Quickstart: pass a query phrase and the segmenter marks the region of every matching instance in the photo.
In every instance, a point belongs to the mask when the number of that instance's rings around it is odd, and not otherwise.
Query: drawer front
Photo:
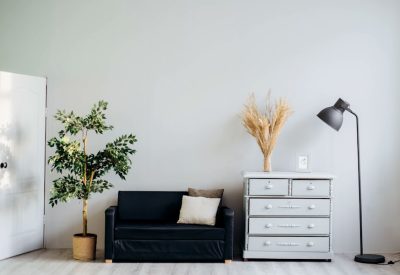
[[[329,237],[249,237],[248,250],[253,251],[259,251],[282,252],[329,252]]]
[[[328,180],[293,180],[292,183],[292,195],[295,196],[324,196],[328,197],[330,194],[330,181]]]
[[[298,215],[311,216],[330,216],[330,199],[259,199],[253,198],[249,200],[249,214],[253,216],[273,215],[286,216]]]
[[[249,195],[288,195],[289,185],[289,180],[287,179],[249,179]]]
[[[278,234],[305,235],[309,234],[316,235],[329,235],[330,229],[330,225],[329,218],[249,218],[249,234]]]

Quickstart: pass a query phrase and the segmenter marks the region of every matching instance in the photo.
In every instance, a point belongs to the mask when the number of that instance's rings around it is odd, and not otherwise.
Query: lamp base
[[[385,257],[381,255],[371,254],[361,254],[355,256],[354,261],[361,263],[365,263],[374,264],[384,263],[385,261]]]

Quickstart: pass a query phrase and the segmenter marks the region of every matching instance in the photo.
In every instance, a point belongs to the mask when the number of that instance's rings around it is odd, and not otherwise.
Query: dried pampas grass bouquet
[[[265,110],[264,112],[260,111],[257,106],[254,94],[250,96],[242,114],[242,122],[248,133],[254,136],[264,156],[264,172],[271,172],[271,160],[270,160],[272,152],[276,144],[280,131],[290,115],[292,114],[292,110],[285,98],[280,98],[272,103],[270,93],[269,91],[267,98]]]

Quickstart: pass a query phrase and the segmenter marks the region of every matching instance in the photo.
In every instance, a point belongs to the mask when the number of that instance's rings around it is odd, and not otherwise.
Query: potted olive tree
[[[60,202],[67,202],[72,199],[77,199],[81,200],[83,205],[82,216],[82,223],[83,227],[82,232],[73,236],[73,258],[80,260],[91,260],[95,259],[97,235],[88,233],[87,221],[88,211],[88,201],[92,193],[101,193],[105,190],[110,188],[114,185],[103,178],[108,172],[113,170],[120,178],[124,180],[131,166],[130,156],[136,152],[132,147],[137,140],[133,134],[120,136],[112,142],[106,144],[104,149],[94,153],[90,153],[88,149],[88,135],[91,131],[97,134],[102,134],[106,131],[110,130],[114,127],[106,124],[105,110],[107,109],[107,102],[100,101],[93,106],[89,114],[84,117],[78,116],[74,112],[58,111],[55,116],[55,119],[61,122],[64,128],[59,132],[57,137],[52,138],[47,142],[50,147],[55,149],[54,154],[49,157],[48,162],[51,166],[51,170],[60,174],[60,177],[54,180],[50,195],[49,204],[53,207]]]

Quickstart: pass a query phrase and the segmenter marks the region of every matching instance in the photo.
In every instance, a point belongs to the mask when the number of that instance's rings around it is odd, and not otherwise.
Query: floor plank
[[[0,274],[3,275],[65,275],[69,274],[102,275],[134,274],[141,275],[170,275],[174,274],[195,275],[213,274],[214,275],[241,275],[245,274],[258,275],[264,274],[285,275],[299,275],[303,274],[312,275],[344,275],[373,275],[377,274],[388,275],[400,274],[400,263],[393,265],[372,265],[356,263],[352,260],[354,255],[336,254],[332,262],[282,261],[249,261],[245,262],[238,260],[234,261],[230,264],[216,263],[122,263],[104,264],[100,252],[99,259],[93,262],[80,262],[72,259],[70,249],[55,249],[47,250],[43,249],[8,259],[0,261]],[[400,259],[400,254],[393,254],[389,255],[385,255],[388,259],[395,260]]]

